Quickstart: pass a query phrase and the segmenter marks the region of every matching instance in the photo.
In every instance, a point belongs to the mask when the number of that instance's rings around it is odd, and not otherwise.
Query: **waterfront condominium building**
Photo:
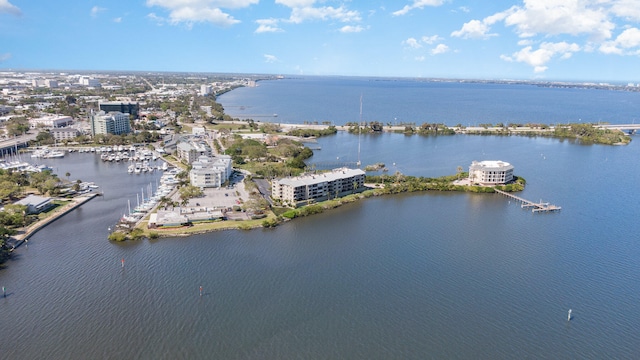
[[[117,135],[130,133],[131,131],[129,116],[127,113],[115,112],[106,113],[101,111],[90,116],[92,137],[98,134],[112,134]]]
[[[203,142],[191,141],[182,141],[177,144],[177,152],[178,158],[185,161],[189,164],[191,164],[195,161],[197,161],[200,156],[207,156],[211,155],[211,150],[209,146]]]
[[[272,198],[278,199],[296,206],[299,202],[314,199],[320,199],[340,196],[347,192],[354,192],[364,186],[365,174],[364,170],[358,169],[341,168],[335,169],[330,172],[279,179],[272,182]]]
[[[485,161],[473,161],[469,169],[469,180],[473,183],[477,183],[483,185],[494,185],[507,183],[513,180],[513,166],[507,162],[491,160]]]
[[[192,168],[189,173],[191,185],[203,188],[214,187],[221,187],[230,177],[232,170],[232,160],[230,155],[219,155],[215,157],[201,156],[197,160],[192,163]]]
[[[55,128],[50,130],[50,134],[52,135],[54,139],[59,141],[66,140],[71,140],[75,138],[80,135],[80,131],[77,129],[69,127],[64,127],[66,128]]]

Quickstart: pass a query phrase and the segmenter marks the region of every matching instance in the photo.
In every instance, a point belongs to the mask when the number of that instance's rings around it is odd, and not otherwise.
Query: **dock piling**
[[[547,202],[544,202],[541,200],[537,203],[530,201],[507,192],[500,190],[494,188],[494,191],[498,193],[520,202],[521,204],[521,208],[532,208],[532,213],[545,212],[550,212],[562,210],[560,206],[553,205]]]

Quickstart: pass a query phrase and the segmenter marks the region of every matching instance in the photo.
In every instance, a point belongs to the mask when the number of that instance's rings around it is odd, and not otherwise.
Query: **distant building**
[[[99,110],[106,112],[117,112],[126,113],[132,115],[136,120],[139,116],[139,104],[131,102],[120,102],[117,101],[113,102],[99,102]]]
[[[189,174],[191,185],[203,188],[212,187],[220,187],[230,178],[232,171],[232,161],[231,156],[225,155],[220,155],[215,157],[201,156],[197,160],[192,163],[192,168]]]
[[[5,115],[11,112],[13,108],[9,106],[0,105],[0,116],[1,116]]]
[[[35,87],[44,87],[46,84],[44,79],[33,79],[32,82],[32,86]]]
[[[480,161],[482,162],[473,161],[469,169],[469,180],[473,183],[477,183],[483,185],[489,185],[504,184],[513,180],[513,166],[507,162],[489,160],[491,161]]]
[[[276,199],[280,199],[291,204],[296,205],[300,202],[313,199],[318,199],[341,196],[346,192],[354,192],[364,186],[365,172],[360,169],[339,168],[326,173],[279,179],[272,182],[272,198]]]
[[[205,96],[211,94],[212,90],[212,86],[210,85],[201,85],[200,90],[200,94],[201,96]]]
[[[69,125],[73,123],[73,119],[69,116],[52,115],[48,116],[44,116],[39,118],[29,119],[30,128],[34,129],[39,127],[54,128],[64,127]]]
[[[91,115],[90,119],[92,136],[99,134],[112,134],[117,135],[130,133],[131,131],[129,118],[129,114],[118,112],[105,113],[103,110],[99,112]]]
[[[206,129],[202,126],[193,126],[192,129],[192,134],[195,135],[205,135],[206,133]]]
[[[82,85],[90,87],[100,87],[101,85],[99,80],[89,77],[85,76],[81,76],[79,80],[79,84]]]
[[[77,129],[69,127],[64,127],[66,128],[55,128],[50,130],[50,134],[52,135],[54,139],[59,141],[66,140],[70,140],[75,138],[80,135],[80,131]]]
[[[27,207],[26,211],[28,215],[29,214],[37,214],[47,210],[53,206],[52,199],[47,197],[43,197],[34,195],[30,195],[25,198],[14,203],[14,205],[23,205]]]
[[[45,86],[47,86],[49,88],[58,88],[58,81],[49,79],[45,80]]]

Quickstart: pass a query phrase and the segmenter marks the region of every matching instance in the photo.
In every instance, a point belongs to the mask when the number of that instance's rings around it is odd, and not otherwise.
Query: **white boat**
[[[128,166],[128,173],[133,173],[135,169],[135,166],[132,164]]]
[[[56,150],[54,150],[49,152],[42,157],[47,158],[60,158],[64,157],[65,153],[62,151]]]

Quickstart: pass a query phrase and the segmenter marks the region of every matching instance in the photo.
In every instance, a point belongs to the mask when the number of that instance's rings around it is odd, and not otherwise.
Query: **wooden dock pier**
[[[500,190],[494,188],[495,192],[503,195],[520,202],[521,204],[521,208],[531,208],[533,213],[544,212],[550,212],[557,211],[561,210],[561,207],[545,202],[540,201],[539,204],[525,199],[504,191]]]

